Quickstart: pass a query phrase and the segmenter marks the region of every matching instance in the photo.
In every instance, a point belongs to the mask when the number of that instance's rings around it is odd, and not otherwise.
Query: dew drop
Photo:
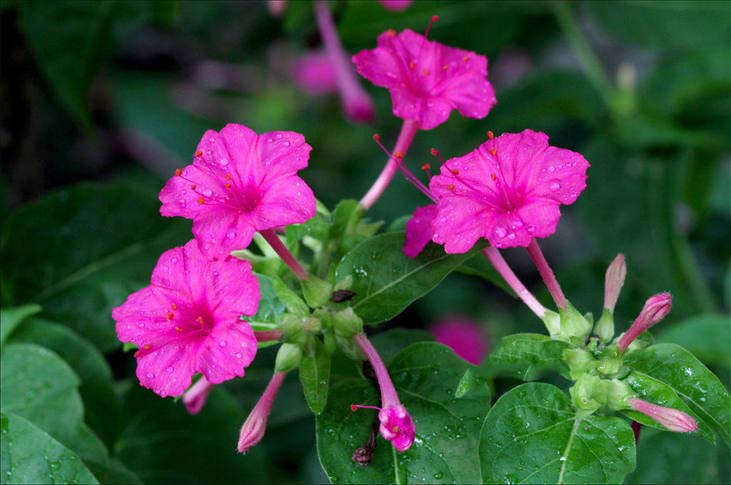
[[[209,189],[207,189],[203,191],[202,194],[207,197],[209,197],[214,193]]]
[[[172,368],[174,367],[170,366],[166,368],[166,372],[168,373],[172,373],[174,369]]]
[[[555,191],[559,190],[561,187],[560,183],[556,182],[554,182],[549,185],[550,190]]]
[[[229,231],[226,235],[227,238],[230,239],[234,239],[235,235],[236,237],[236,232],[234,231]]]
[[[229,164],[229,160],[225,158],[223,158],[218,162],[223,166],[227,166]]]
[[[222,341],[224,340],[220,341],[219,342],[219,346],[222,347],[226,347],[227,344],[226,341]]]
[[[505,229],[503,227],[499,226],[498,226],[494,229],[495,235],[499,238],[503,238],[505,237],[507,233]]]

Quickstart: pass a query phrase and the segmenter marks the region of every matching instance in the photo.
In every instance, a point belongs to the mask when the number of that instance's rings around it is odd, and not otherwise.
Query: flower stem
[[[385,408],[391,405],[401,404],[385,365],[376,350],[368,339],[365,334],[359,333],[354,338],[356,342],[369,360],[376,374],[381,394],[382,407]]]
[[[271,331],[255,331],[254,333],[256,338],[258,342],[262,342],[280,340],[284,332],[277,330],[273,330]]]
[[[399,166],[400,161],[393,157],[390,157],[379,176],[371,187],[361,200],[360,205],[367,209],[371,208],[380,197],[390,183]],[[398,154],[405,156],[418,130],[418,122],[411,120],[404,120],[403,124],[393,151],[394,156]]]
[[[309,276],[308,272],[305,270],[279,238],[273,229],[259,231],[261,234],[274,251],[279,255],[282,260],[293,272],[299,280],[307,280]]]
[[[563,309],[567,308],[567,301],[561,287],[538,244],[533,238],[527,249],[530,256],[536,266],[554,301],[558,308]]]
[[[497,248],[491,246],[484,249],[483,253],[490,262],[492,264],[518,296],[538,317],[542,319],[546,312],[545,308],[522,283],[510,268]]]

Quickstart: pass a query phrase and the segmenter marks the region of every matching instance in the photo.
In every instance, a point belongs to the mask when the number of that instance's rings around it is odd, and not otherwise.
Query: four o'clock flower
[[[153,272],[150,285],[130,295],[124,304],[113,309],[112,315],[116,322],[117,335],[122,342],[134,342],[139,348],[135,355],[138,361],[137,374],[141,384],[163,397],[182,395],[190,385],[194,373],[201,373],[209,383],[217,384],[237,376],[244,376],[244,370],[253,360],[257,350],[257,342],[249,323],[240,319],[241,315],[256,315],[260,296],[258,280],[252,273],[250,263],[231,258],[224,261],[211,261],[202,254],[197,243],[193,239],[183,247],[174,248],[162,254]]]
[[[337,76],[336,71],[327,53],[323,51],[312,51],[303,55],[296,60],[293,67],[293,74],[294,80],[298,87],[310,94],[323,94],[334,92],[337,88]]]
[[[257,403],[252,410],[242,426],[237,447],[239,452],[244,453],[260,442],[264,435],[266,430],[266,426],[271,410],[274,401],[283,381],[287,374],[286,372],[275,372]]]
[[[351,409],[354,411],[360,408],[375,409],[379,411],[378,416],[380,423],[379,430],[384,439],[391,441],[395,449],[400,452],[404,452],[410,448],[415,438],[415,425],[410,415],[399,399],[384,363],[364,333],[359,333],[354,337],[355,341],[371,363],[377,378],[381,395],[381,407],[361,405],[351,405]]]
[[[663,407],[642,400],[637,398],[631,398],[628,403],[634,410],[646,415],[665,427],[670,431],[677,432],[695,432],[698,426],[695,420],[687,414],[677,409]]]
[[[207,400],[209,394],[213,386],[204,376],[201,376],[195,384],[183,394],[182,401],[189,413],[193,415],[198,414],[203,408]]]
[[[489,343],[481,327],[473,321],[467,318],[456,316],[452,316],[439,321],[431,327],[431,331],[436,341],[449,347],[460,357],[466,361],[474,365],[479,365],[487,353],[489,348]]]
[[[315,215],[315,199],[311,190],[303,180],[297,176],[297,171],[306,167],[311,149],[302,135],[294,132],[280,131],[259,135],[243,125],[228,124],[219,132],[210,130],[205,133],[198,146],[192,164],[178,170],[161,191],[159,197],[162,203],[161,212],[162,216],[182,216],[193,220],[193,232],[203,253],[209,257],[226,257],[231,251],[247,247],[256,231],[260,231],[269,241],[274,228],[305,222]]]
[[[625,351],[630,344],[642,333],[661,321],[668,315],[672,308],[672,296],[668,293],[661,293],[651,297],[647,300],[640,313],[631,326],[620,338],[617,344],[620,351]]]

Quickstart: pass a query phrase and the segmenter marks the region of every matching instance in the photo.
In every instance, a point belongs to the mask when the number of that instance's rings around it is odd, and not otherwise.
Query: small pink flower
[[[629,404],[634,410],[646,415],[669,430],[675,432],[692,432],[697,430],[697,423],[692,417],[685,413],[676,409],[659,406],[642,400],[637,398],[629,399]]]
[[[639,335],[664,319],[670,312],[672,308],[672,296],[668,292],[655,295],[649,298],[646,302],[641,312],[631,326],[620,339],[617,344],[620,351],[624,351]]]
[[[204,376],[201,376],[195,384],[183,394],[182,401],[185,406],[187,411],[192,415],[198,414],[203,408],[207,400],[209,394],[213,386]]]
[[[450,317],[440,321],[431,327],[431,332],[434,336],[436,341],[449,347],[460,357],[466,361],[475,365],[479,365],[487,353],[489,344],[487,342],[481,327],[470,320],[462,317]]]
[[[257,403],[252,410],[242,426],[237,447],[238,451],[242,453],[246,452],[252,447],[259,443],[265,434],[267,422],[276,396],[287,373],[285,372],[277,372],[272,377],[266,388]]]
[[[398,34],[393,29],[378,36],[378,47],[372,50],[364,50],[352,57],[359,73],[376,85],[387,88],[391,94],[394,115],[400,118],[417,122],[421,130],[431,130],[447,120],[452,110],[456,109],[464,116],[478,119],[485,117],[496,102],[493,88],[487,79],[487,58],[470,51],[454,48],[429,40],[424,36],[407,29]]]
[[[391,441],[395,449],[400,452],[404,452],[410,448],[415,438],[415,425],[409,413],[400,401],[384,363],[373,346],[363,333],[355,335],[355,341],[371,363],[377,378],[381,395],[382,407],[351,404],[351,410],[355,411],[360,408],[369,409],[374,409],[379,411],[378,417],[380,422],[379,430],[384,439]]]
[[[381,5],[388,10],[395,11],[402,11],[407,9],[413,2],[413,0],[380,0]]]
[[[445,245],[445,251],[450,254],[467,252],[481,238],[487,238],[491,245],[499,248],[528,246],[533,239],[550,236],[555,230],[560,217],[559,206],[572,204],[586,186],[586,171],[589,165],[583,156],[573,151],[549,146],[547,134],[528,130],[515,134],[508,133],[490,139],[475,150],[461,157],[453,158],[442,165],[440,174],[431,178],[430,190],[437,200],[438,212],[433,222],[434,232],[433,241]]]
[[[204,254],[210,257],[226,257],[231,251],[248,247],[255,232],[304,222],[315,215],[315,199],[311,190],[303,180],[296,175],[297,171],[306,168],[311,148],[300,133],[280,131],[259,135],[243,125],[228,124],[220,132],[206,131],[198,146],[193,163],[180,170],[167,183],[158,196],[163,204],[160,211],[163,216],[182,216],[193,220],[193,232]]]
[[[250,263],[232,258],[224,261],[210,261],[202,254],[196,241],[192,240],[183,247],[174,248],[162,254],[153,272],[150,285],[130,295],[126,302],[112,311],[118,337],[123,342],[134,342],[139,348],[135,355],[138,361],[137,374],[141,384],[163,397],[181,395],[189,388],[194,373],[202,373],[209,383],[217,384],[243,374],[245,369],[253,360],[257,350],[257,341],[249,324],[239,318],[243,315],[256,315],[260,296],[258,280],[252,273]]]
[[[295,82],[301,89],[307,93],[316,95],[334,92],[337,90],[337,75],[336,70],[326,51],[313,51],[303,55],[295,62],[293,72]]]

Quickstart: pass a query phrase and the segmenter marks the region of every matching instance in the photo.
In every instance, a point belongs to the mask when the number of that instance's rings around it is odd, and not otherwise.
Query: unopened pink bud
[[[283,381],[286,376],[286,372],[277,372],[272,377],[270,381],[259,400],[252,410],[242,426],[238,443],[237,448],[239,452],[244,453],[254,446],[259,443],[265,434],[267,421],[275,398]]]
[[[182,398],[182,401],[189,413],[193,415],[198,414],[204,406],[207,400],[209,393],[213,386],[204,376],[201,376],[199,380],[189,389],[185,393]]]
[[[395,11],[402,11],[408,8],[413,2],[413,0],[380,0],[381,5],[388,10]]]
[[[696,422],[692,417],[685,413],[676,409],[659,406],[642,400],[637,398],[629,399],[629,404],[634,410],[646,415],[669,430],[675,432],[691,432],[696,431],[698,427]]]
[[[658,323],[668,315],[672,307],[672,298],[670,294],[666,292],[651,296],[645,304],[640,314],[636,319],[630,328],[620,339],[618,343],[619,350],[623,351],[642,333]]]
[[[606,272],[605,281],[604,308],[613,313],[619,296],[623,286],[627,272],[625,258],[623,254],[618,254],[609,266]]]

